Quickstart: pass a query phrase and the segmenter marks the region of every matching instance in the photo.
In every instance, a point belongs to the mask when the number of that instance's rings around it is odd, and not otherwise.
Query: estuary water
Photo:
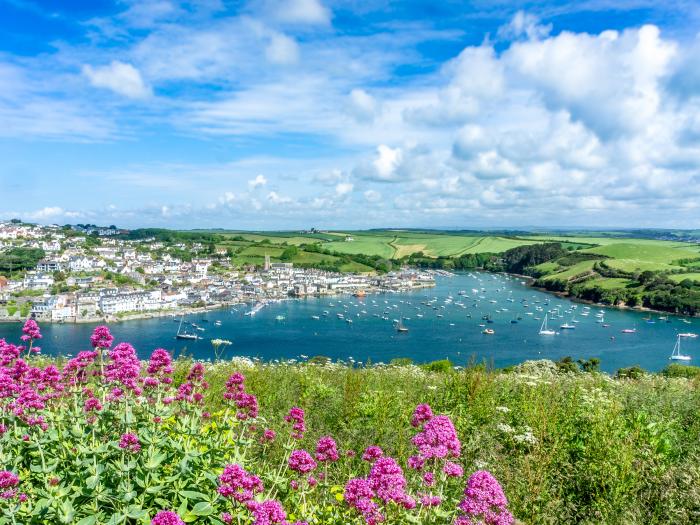
[[[197,330],[200,340],[175,340],[179,318],[166,317],[117,323],[110,326],[116,342],[129,341],[145,359],[157,347],[204,359],[214,358],[211,339],[219,338],[231,341],[223,357],[241,356],[258,357],[264,360],[299,358],[321,355],[353,362],[388,362],[393,358],[408,357],[419,363],[448,358],[459,366],[479,361],[499,368],[531,359],[599,358],[603,369],[612,373],[619,368],[637,364],[648,370],[658,371],[668,364],[678,333],[700,333],[700,320],[646,313],[583,305],[530,288],[517,277],[477,272],[447,277],[438,277],[436,287],[411,292],[370,295],[364,298],[346,296],[298,299],[269,304],[254,315],[244,315],[253,305],[243,305],[185,317],[185,323],[193,322],[204,330]],[[75,354],[90,347],[89,338],[94,324],[41,324],[44,337],[40,343],[44,354]],[[681,351],[694,357],[690,364],[700,363],[700,338],[683,337]],[[0,337],[18,343],[21,332],[20,324],[0,324]],[[557,331],[558,335],[544,336],[538,333],[546,313],[549,327]],[[400,318],[407,332],[397,332],[396,323]],[[559,329],[562,324],[572,325],[576,329]],[[495,333],[486,336],[484,329],[492,329]],[[625,329],[637,331],[633,333],[621,333]]]

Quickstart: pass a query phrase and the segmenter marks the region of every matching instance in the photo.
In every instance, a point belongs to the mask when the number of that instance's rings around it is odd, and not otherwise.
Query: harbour
[[[298,360],[311,356],[323,356],[356,364],[387,363],[396,358],[409,358],[418,363],[449,358],[457,367],[480,362],[495,367],[506,367],[531,359],[560,359],[567,356],[577,359],[599,358],[603,370],[613,372],[622,367],[637,365],[656,372],[671,363],[669,358],[679,337],[683,339],[683,355],[690,357],[689,364],[700,357],[699,320],[578,303],[530,287],[518,277],[484,272],[471,272],[437,276],[435,287],[405,292],[306,298],[245,304],[190,315],[128,321],[110,326],[117,341],[131,342],[143,358],[158,347],[199,359],[213,359],[212,339],[231,341],[223,357],[244,356],[265,360],[290,359]],[[92,324],[42,324],[44,338],[40,343],[44,354],[54,355],[69,349],[73,354],[88,348]],[[17,324],[2,324],[0,328],[0,338],[17,341],[21,333]],[[187,336],[175,338],[178,332]]]

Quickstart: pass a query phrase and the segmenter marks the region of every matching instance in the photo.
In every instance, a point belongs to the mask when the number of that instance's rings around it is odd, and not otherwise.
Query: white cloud
[[[330,23],[331,14],[329,9],[324,6],[320,0],[277,0],[269,2],[269,10],[272,16],[278,20],[288,23],[311,24],[315,24],[326,25]]]
[[[369,121],[373,119],[377,111],[377,103],[375,99],[363,89],[353,89],[350,93],[351,110],[358,120],[365,121]]]
[[[383,144],[377,147],[377,156],[372,164],[376,172],[378,179],[383,180],[390,180],[394,178],[397,169],[401,163],[403,158],[403,153],[401,148],[392,148]]]
[[[274,191],[270,191],[267,196],[268,201],[274,204],[288,204],[292,202],[292,199],[289,197],[280,195]]]
[[[299,59],[299,47],[294,39],[280,33],[276,33],[271,37],[270,42],[266,48],[265,52],[267,59],[272,63],[286,65],[297,63]]]
[[[268,181],[267,180],[262,174],[258,174],[255,178],[248,181],[248,186],[252,189],[254,189],[262,187],[266,185]]]
[[[530,40],[539,40],[548,36],[552,29],[552,24],[541,25],[539,18],[531,14],[525,12],[521,10],[516,13],[509,23],[499,28],[498,36],[506,39],[517,38],[523,36]]]
[[[352,183],[344,182],[345,183],[340,183],[336,185],[335,189],[336,195],[340,196],[342,197],[347,195],[352,192],[354,186]]]
[[[94,87],[105,88],[129,98],[143,98],[148,97],[151,93],[150,89],[144,82],[139,71],[135,67],[130,64],[117,61],[112,61],[109,65],[98,67],[93,67],[89,65],[83,66],[83,73]]]

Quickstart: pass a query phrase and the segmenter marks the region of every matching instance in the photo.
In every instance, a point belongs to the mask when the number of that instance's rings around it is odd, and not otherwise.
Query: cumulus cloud
[[[354,186],[353,184],[348,182],[343,182],[345,183],[340,183],[336,185],[335,190],[336,195],[340,196],[342,197],[347,195],[352,192]]]
[[[143,80],[139,71],[135,67],[130,64],[118,61],[113,61],[108,65],[98,67],[94,67],[90,65],[83,66],[83,73],[94,87],[104,88],[129,98],[143,98],[147,97],[151,94],[151,90]]]
[[[249,188],[254,189],[262,187],[266,185],[267,181],[266,177],[261,174],[258,174],[255,178],[248,181],[248,184]]]
[[[371,121],[375,116],[377,109],[377,101],[369,94],[365,90],[355,88],[350,93],[350,105],[351,111],[356,118],[361,121]]]

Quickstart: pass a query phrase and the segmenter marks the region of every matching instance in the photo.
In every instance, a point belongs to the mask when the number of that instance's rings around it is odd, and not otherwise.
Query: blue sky
[[[88,222],[126,226],[213,227],[248,229],[408,227],[700,227],[700,5],[693,1],[585,0],[574,2],[532,1],[239,0],[54,1],[0,0],[0,218],[18,217],[44,223]]]

